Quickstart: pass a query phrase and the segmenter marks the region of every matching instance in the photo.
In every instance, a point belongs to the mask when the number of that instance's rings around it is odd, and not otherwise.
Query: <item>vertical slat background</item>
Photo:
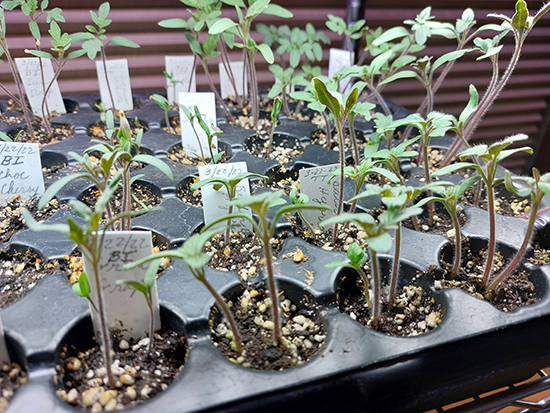
[[[521,131],[531,136],[528,144],[539,150],[536,157],[516,156],[505,165],[518,173],[528,169],[535,164],[545,171],[550,170],[550,157],[545,155],[550,148],[548,101],[550,89],[550,15],[542,19],[531,33],[524,47],[521,60],[507,87],[501,94],[474,135],[475,141],[491,142]],[[165,29],[158,26],[158,21],[175,17],[188,18],[185,6],[176,0],[157,0],[153,2],[145,0],[122,1],[112,0],[110,18],[114,21],[108,30],[108,34],[128,37],[141,45],[141,49],[128,49],[113,45],[106,50],[109,58],[128,57],[133,90],[158,90],[164,87],[164,56],[168,54],[191,54],[186,39],[181,31]],[[413,18],[423,8],[431,4],[436,19],[454,22],[466,7],[473,7],[479,25],[496,21],[487,17],[488,12],[513,15],[515,0],[458,1],[454,0],[411,0],[406,2],[394,0],[366,0],[364,14],[370,28],[381,26],[385,28],[401,24],[404,19]],[[475,61],[475,54],[470,54],[458,61],[437,95],[435,102],[436,110],[459,114],[468,98],[468,85],[472,82],[482,93],[490,80],[491,66],[489,61]],[[346,2],[342,0],[280,0],[275,2],[292,10],[294,18],[288,21],[270,16],[260,16],[256,22],[304,27],[309,21],[319,30],[324,30],[332,42],[331,47],[341,47],[341,38],[326,29],[325,22],[328,13],[344,17],[346,13]],[[94,63],[84,57],[67,63],[59,81],[62,93],[97,92],[98,87]],[[62,7],[67,21],[61,28],[67,32],[82,31],[90,21],[88,10],[97,9],[101,1],[50,0],[50,7]],[[24,49],[35,47],[27,28],[27,18],[20,12],[6,12],[7,40],[12,54],[17,57],[25,55]],[[387,87],[383,94],[411,110],[415,110],[424,97],[424,88],[416,80],[401,80]],[[433,37],[421,55],[440,54],[453,49],[453,41]],[[5,61],[0,67],[0,82],[10,90],[14,91],[13,80],[8,65]],[[272,76],[267,64],[258,59],[258,78],[264,86],[272,83]],[[512,52],[512,36],[508,35],[504,41],[505,45],[500,62],[504,71]],[[197,78],[198,89],[207,89],[207,83],[200,67]],[[217,59],[211,59],[208,64],[217,81]],[[542,1],[530,1],[531,15],[543,5]],[[241,52],[230,52],[231,60],[240,59]],[[42,48],[49,47],[49,36],[43,36]],[[235,12],[229,8],[223,12],[227,17],[235,17]],[[327,47],[322,65],[326,72],[328,54]],[[259,42],[263,37],[254,31],[253,36]],[[45,35],[48,27],[44,22],[42,31]],[[0,96],[5,96],[5,92],[0,91]]]

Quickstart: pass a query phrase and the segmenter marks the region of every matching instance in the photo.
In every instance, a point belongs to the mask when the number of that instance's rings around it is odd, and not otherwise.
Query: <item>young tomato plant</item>
[[[237,196],[237,185],[245,179],[256,177],[263,179],[267,179],[267,176],[248,172],[242,172],[232,178],[227,179],[222,177],[213,177],[202,180],[191,185],[190,190],[194,191],[203,187],[206,185],[213,185],[214,190],[218,191],[223,188],[225,188],[229,202],[228,209],[228,215],[233,214],[233,206],[231,203]],[[231,220],[228,218],[225,236],[225,242],[228,243],[229,241],[231,226]]]
[[[486,262],[481,285],[485,289],[492,271],[496,242],[496,217],[494,193],[494,188],[502,182],[503,178],[497,178],[497,168],[501,161],[515,153],[520,152],[533,153],[531,147],[522,147],[511,149],[505,149],[511,144],[528,139],[527,135],[521,134],[508,137],[489,146],[485,145],[478,145],[470,148],[462,152],[458,155],[462,162],[446,166],[432,175],[439,176],[447,174],[463,168],[473,168],[478,172],[487,189],[487,199],[490,231],[489,238],[489,244],[486,256]],[[481,165],[471,162],[464,162],[465,159],[476,156],[485,165]]]
[[[87,32],[80,32],[70,35],[70,38],[73,43],[84,42],[81,49],[85,50],[87,55],[90,60],[94,60],[99,52],[103,65],[104,73],[112,107],[115,111],[115,102],[107,70],[106,59],[106,49],[111,43],[120,46],[131,48],[139,48],[140,46],[132,40],[119,36],[114,36],[107,40],[106,29],[113,22],[108,17],[110,10],[110,2],[105,2],[100,5],[97,13],[90,11],[91,18],[95,25],[86,25]]]
[[[152,345],[154,338],[155,325],[154,324],[155,317],[154,316],[153,297],[152,290],[156,280],[156,276],[160,263],[160,259],[157,259],[150,264],[146,272],[143,282],[131,280],[116,280],[117,285],[123,284],[124,285],[128,285],[135,290],[140,292],[143,294],[150,312],[149,342],[146,354],[149,355],[151,351]]]
[[[514,271],[523,257],[531,240],[537,215],[542,199],[546,195],[550,195],[550,172],[540,176],[538,169],[533,168],[532,173],[533,177],[524,177],[516,176],[512,177],[508,170],[505,173],[505,185],[508,190],[522,197],[530,196],[531,202],[531,208],[527,227],[525,233],[524,239],[515,257],[502,272],[497,275],[490,283],[487,289],[489,297],[493,295],[496,288],[499,284],[502,281]],[[518,186],[514,185],[514,181],[520,182],[524,186]]]
[[[223,298],[212,286],[207,280],[204,267],[211,257],[203,251],[205,244],[220,230],[217,228],[204,231],[200,234],[195,234],[184,243],[181,247],[176,250],[163,251],[144,258],[136,262],[124,265],[122,269],[130,269],[150,261],[155,261],[162,257],[166,257],[180,259],[186,264],[195,278],[203,284],[212,295],[221,309],[229,324],[231,329],[231,336],[227,338],[231,340],[231,347],[240,354],[242,353],[242,339],[237,325],[227,304]]]
[[[265,265],[267,272],[269,291],[269,295],[273,303],[272,307],[274,328],[274,341],[281,345],[281,326],[278,291],[273,269],[273,255],[270,244],[270,241],[274,236],[278,219],[284,214],[307,209],[328,210],[331,208],[324,205],[303,204],[303,203],[282,206],[277,211],[270,223],[267,217],[268,208],[279,206],[286,202],[281,198],[283,190],[272,192],[267,192],[247,197],[237,198],[228,204],[235,206],[240,209],[245,208],[249,208],[255,213],[258,218],[258,223],[250,214],[238,212],[217,219],[205,226],[204,231],[220,222],[239,218],[247,220],[250,222],[257,237],[261,240],[265,259]]]

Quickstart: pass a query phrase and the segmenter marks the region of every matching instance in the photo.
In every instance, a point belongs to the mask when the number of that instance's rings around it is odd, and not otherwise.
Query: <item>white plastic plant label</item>
[[[44,78],[44,84],[42,80],[42,72],[40,66],[40,60],[37,56],[30,58],[17,58],[15,59],[25,90],[28,99],[34,115],[43,117],[42,104],[45,90],[54,78],[54,73],[51,61],[47,59],[42,59],[42,67]],[[48,93],[44,109],[50,113],[65,114],[66,110],[58,84],[56,79],[53,83]]]
[[[225,186],[216,191],[212,185],[206,185],[201,188],[203,207],[203,211],[205,224],[208,224],[214,220],[229,213],[229,197]],[[239,174],[247,171],[247,166],[246,162],[236,162],[234,163],[228,163],[198,166],[200,180],[204,180],[210,178],[218,178],[231,179],[235,177]],[[242,197],[250,195],[249,179],[245,178],[236,187],[236,197]],[[231,224],[237,227],[252,230],[252,227],[249,221],[245,219],[233,220]],[[240,209],[234,208],[232,212],[240,212],[251,213],[249,209]],[[227,223],[221,223],[217,226],[223,226]]]
[[[178,97],[180,92],[185,92],[192,93],[196,92],[196,73],[193,69],[194,56],[165,56],[165,70],[172,78],[175,83],[175,86],[167,77],[167,98],[172,105],[178,103]]]
[[[244,62],[231,62],[230,67],[236,86],[237,92],[241,97],[247,93],[247,82],[245,77],[244,66]],[[235,89],[231,83],[230,78],[225,67],[221,61],[218,64],[219,69],[221,98],[225,99],[230,97],[235,101]]]
[[[10,359],[8,350],[5,336],[1,319],[0,320],[0,367],[3,365],[10,364]]]
[[[310,204],[325,205],[331,207],[334,211],[326,210],[305,210],[301,213],[307,221],[315,228],[319,228],[318,224],[324,220],[335,215],[338,207],[340,184],[340,179],[336,176],[328,183],[334,171],[340,168],[339,164],[302,169],[299,171],[300,185],[300,191],[308,196]]]
[[[152,236],[150,231],[106,231],[99,268],[102,291],[107,318],[108,326],[113,329],[120,329],[124,338],[137,338],[148,334],[150,322],[150,311],[143,294],[137,291],[133,287],[126,285],[117,285],[116,280],[132,280],[143,282],[150,263],[128,270],[122,270],[122,266],[153,254]],[[84,257],[84,269],[91,287],[91,298],[97,307],[97,286],[92,266]],[[156,283],[152,290],[153,305],[156,328],[160,328],[160,318]],[[97,313],[91,307],[92,318],[96,333],[102,331]]]
[[[107,74],[109,83],[107,84],[103,62],[96,60],[96,69],[98,77],[101,101],[104,103],[107,109],[113,108],[113,104],[109,90],[111,90],[114,102],[114,109],[128,111],[134,108],[132,96],[128,63],[127,59],[106,60]]]
[[[29,199],[34,196],[42,194],[45,190],[40,156],[39,148],[37,143],[13,143],[0,141],[0,205],[5,205],[9,200],[18,195],[25,199]]]
[[[180,119],[182,139],[182,148],[185,150],[188,157],[196,157],[209,158],[210,154],[208,146],[208,139],[206,134],[199,124],[196,118],[193,119],[193,127],[182,109],[180,107]],[[184,106],[190,111],[192,115],[195,115],[194,106],[197,106],[204,121],[209,128],[212,134],[212,125],[216,126],[216,114],[214,93],[210,92],[202,93],[179,93],[179,104]],[[218,152],[217,136],[212,139],[212,152],[215,156]]]
[[[344,67],[348,67],[352,66],[355,58],[354,52],[349,52],[351,51],[341,49],[331,48],[329,54],[329,60],[328,77],[332,80],[333,75],[337,72]],[[345,92],[352,79],[348,78],[340,83],[340,91]]]

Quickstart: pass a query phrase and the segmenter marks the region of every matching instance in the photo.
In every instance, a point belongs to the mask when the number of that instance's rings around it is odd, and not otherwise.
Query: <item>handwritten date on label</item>
[[[339,179],[332,179],[329,185],[328,181],[331,177],[333,172],[339,168],[339,164],[330,165],[304,169],[299,170],[300,184],[301,191],[310,197],[310,204],[327,205],[331,207],[334,211],[326,210],[304,210],[302,213],[305,219],[313,226],[317,229],[320,222],[330,217],[334,216],[338,206],[340,183]]]
[[[124,279],[143,282],[149,263],[129,270],[122,270],[122,266],[153,254],[151,231],[108,231],[105,235],[99,268],[101,279],[101,289],[107,315],[108,325],[112,328],[121,329],[125,338],[138,338],[148,331],[149,325],[149,310],[142,294],[138,293],[131,287],[127,285],[117,285],[115,281]],[[97,302],[97,287],[92,266],[84,256],[84,269],[88,277],[92,290],[91,299]],[[160,326],[157,292],[155,284],[152,291],[155,321],[156,325]],[[99,319],[91,307],[91,309],[95,332],[100,331]]]
[[[4,205],[12,198],[18,194],[25,199],[29,199],[44,192],[44,184],[39,151],[38,144],[34,143],[18,143],[0,142],[0,205]]]
[[[212,185],[206,185],[201,188],[203,204],[203,211],[205,224],[208,224],[216,219],[229,213],[229,206],[228,208],[229,197],[224,186],[216,191]],[[238,162],[234,163],[227,163],[219,165],[209,165],[199,166],[199,176],[201,180],[216,177],[228,179],[232,179],[239,174],[247,171],[247,166],[246,162]],[[236,197],[250,196],[250,191],[248,179],[244,179],[236,186]],[[248,220],[242,219],[232,220],[232,225],[250,230],[252,229],[251,225]],[[249,209],[236,209],[232,212],[238,212],[251,213]],[[225,225],[224,222],[217,226]]]

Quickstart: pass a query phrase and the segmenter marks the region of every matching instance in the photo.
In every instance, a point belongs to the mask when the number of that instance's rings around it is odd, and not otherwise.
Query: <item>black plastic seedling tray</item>
[[[276,411],[417,412],[445,404],[527,378],[550,362],[550,314],[549,273],[546,268],[529,267],[540,301],[534,305],[506,314],[460,290],[438,290],[426,275],[417,280],[441,306],[444,321],[433,332],[415,337],[393,337],[368,329],[339,311],[336,304],[336,292],[339,284],[349,273],[342,269],[326,269],[327,262],[346,259],[345,254],[325,251],[296,238],[285,240],[282,255],[300,247],[310,260],[298,264],[289,259],[278,259],[275,270],[280,288],[296,304],[306,296],[318,305],[327,329],[326,346],[306,364],[286,371],[266,372],[251,370],[231,363],[214,346],[210,338],[208,321],[214,301],[203,286],[197,282],[183,263],[174,260],[157,282],[163,324],[185,335],[188,339],[189,351],[183,370],[167,390],[132,411],[178,413],[201,411],[239,412]],[[10,402],[8,412],[74,412],[75,408],[61,401],[55,394],[54,377],[62,344],[89,344],[93,333],[87,301],[74,295],[64,273],[44,278],[27,296],[0,311],[13,357],[27,367],[29,379]],[[138,172],[146,175],[139,179],[161,197],[164,211],[154,212],[133,220],[133,228],[151,230],[174,247],[179,246],[202,225],[202,210],[183,203],[176,195],[180,182],[197,172],[196,168],[174,163],[166,158],[166,153],[180,142],[180,138],[161,131],[163,111],[141,96],[143,107],[128,114],[150,128],[143,136],[143,149],[167,161],[176,178],[171,182],[154,168],[148,167]],[[57,121],[75,126],[75,135],[62,142],[44,147],[42,157],[44,165],[71,163],[68,151],[81,153],[90,145],[86,128],[100,118],[89,106],[98,96],[73,96],[79,107],[78,113],[60,116]],[[441,236],[404,230],[402,271],[404,284],[437,262],[448,240]],[[76,246],[54,234],[36,233],[26,230],[14,235],[8,249],[32,248],[46,259],[56,259],[72,252]],[[220,136],[220,143],[235,160],[247,160],[249,171],[274,175],[281,172],[279,163],[256,158],[240,149],[250,133],[220,122],[227,135]],[[498,220],[498,239],[502,249],[517,249],[526,223],[522,218],[502,218]],[[303,154],[284,167],[287,172],[301,167],[335,163],[334,152],[308,145]],[[483,239],[488,233],[486,213],[475,208],[468,210],[468,220],[463,232],[472,239]],[[241,282],[237,273],[207,269],[207,277],[218,291],[225,293],[240,288]],[[77,198],[89,185],[78,180],[58,194],[61,201]],[[64,221],[69,211],[60,210],[48,222]],[[540,238],[545,239],[546,231],[543,218],[538,229]],[[389,268],[389,255],[381,256],[382,268]],[[314,274],[314,282],[308,285],[305,273]],[[261,270],[254,282],[261,283],[264,274]],[[285,119],[283,134],[291,132]],[[363,133],[368,134],[369,126],[363,125]]]

